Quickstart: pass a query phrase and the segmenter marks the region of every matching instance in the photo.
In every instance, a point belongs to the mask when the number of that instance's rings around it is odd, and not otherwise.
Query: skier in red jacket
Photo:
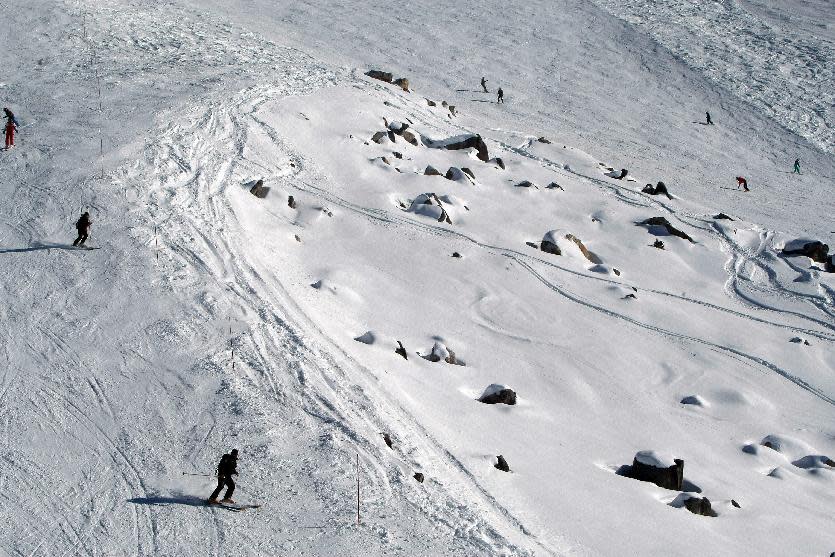
[[[745,192],[749,192],[750,191],[747,185],[747,181],[744,177],[738,176],[736,178],[738,186],[743,188]]]
[[[5,132],[5,149],[7,150],[14,146],[14,134],[18,127],[18,123],[13,113],[7,108],[3,108],[7,121],[4,128]]]

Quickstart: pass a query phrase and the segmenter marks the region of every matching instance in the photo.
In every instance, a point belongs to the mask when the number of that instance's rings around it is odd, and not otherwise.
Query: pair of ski
[[[229,503],[225,503],[221,501],[214,502],[207,502],[207,505],[213,507],[220,507],[229,510],[237,512],[243,511],[249,509],[255,509],[260,508],[261,504],[253,504]]]

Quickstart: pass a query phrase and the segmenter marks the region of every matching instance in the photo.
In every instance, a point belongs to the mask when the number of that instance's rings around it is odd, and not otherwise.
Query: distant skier
[[[504,103],[503,98],[504,94],[502,89],[500,87],[497,92],[497,103]]]
[[[84,212],[75,225],[79,235],[73,243],[73,246],[83,246],[89,234],[92,223],[90,216],[88,212]]]
[[[800,167],[800,162],[799,158],[795,160],[794,165],[793,173],[801,174]]]
[[[219,462],[217,470],[218,485],[208,500],[209,504],[218,504],[217,498],[224,487],[228,487],[221,503],[235,503],[231,498],[235,489],[235,484],[231,476],[239,473],[236,471],[238,450],[234,449],[228,454],[224,454]]]
[[[742,187],[746,193],[750,191],[747,184],[747,180],[743,177],[739,176],[737,177],[736,177],[738,188]]]
[[[488,88],[487,90],[486,84],[488,80],[485,79],[485,77],[482,77],[481,80],[481,85],[485,93],[489,93]]]
[[[19,126],[18,122],[10,109],[4,107],[4,114],[7,119],[4,129],[5,131],[5,149],[7,150],[14,146],[14,136]]]
[[[713,125],[713,123],[709,112],[706,111],[706,124],[709,125]]]

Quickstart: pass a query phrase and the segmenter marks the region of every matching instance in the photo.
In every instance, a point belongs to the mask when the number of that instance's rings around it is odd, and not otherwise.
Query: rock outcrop
[[[691,243],[695,243],[691,237],[684,232],[672,226],[666,218],[662,217],[653,217],[635,224],[639,226],[658,227],[663,229],[667,234],[681,238],[690,241]]]
[[[516,405],[516,393],[511,389],[504,385],[496,384],[492,384],[485,389],[485,390],[478,400],[483,403],[488,404],[497,404]]]
[[[475,149],[477,153],[477,157],[484,162],[488,162],[490,159],[487,147],[480,135],[476,134],[469,134],[458,136],[444,140],[434,140],[424,139],[424,143],[429,147],[450,150],[456,150]]]
[[[787,256],[805,256],[810,258],[814,261],[820,263],[825,263],[830,262],[829,251],[829,246],[822,242],[813,240],[799,239],[787,243],[783,248],[782,253]]]
[[[674,199],[669,193],[665,184],[659,181],[656,186],[652,186],[651,184],[647,184],[641,191],[644,193],[651,195],[666,195],[670,199]]]
[[[660,455],[654,451],[639,451],[634,457],[632,467],[624,474],[636,480],[649,482],[664,488],[678,491],[682,491],[684,461],[680,459],[673,459]]]
[[[502,455],[497,455],[497,463],[493,465],[496,469],[506,472],[510,472],[509,466],[506,460]]]
[[[271,188],[264,186],[264,180],[260,179],[250,188],[250,193],[260,199],[266,198]]]
[[[392,83],[393,77],[392,73],[376,70],[369,70],[364,74],[372,78],[389,83]]]

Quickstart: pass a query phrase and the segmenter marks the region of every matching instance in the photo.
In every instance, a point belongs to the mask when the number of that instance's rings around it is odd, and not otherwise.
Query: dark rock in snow
[[[718,516],[715,511],[712,510],[710,502],[706,497],[701,498],[695,497],[690,497],[683,502],[686,509],[695,514],[710,517],[714,517]]]
[[[503,170],[506,168],[504,163],[502,159],[498,157],[496,157],[488,161],[497,165],[497,166]]]
[[[502,455],[497,455],[497,462],[494,467],[502,471],[506,472],[510,472],[510,469],[508,463]]]
[[[671,225],[667,219],[663,217],[653,217],[635,224],[639,226],[655,226],[663,228],[667,234],[675,236],[690,241],[691,243],[695,243],[691,237],[682,231],[677,229]]]
[[[386,131],[379,131],[374,134],[371,139],[374,142],[379,144],[382,143],[384,139],[388,137],[388,132]]]
[[[660,458],[652,451],[641,451],[634,456],[632,467],[628,473],[628,477],[638,480],[653,483],[663,488],[679,491],[682,491],[684,461],[681,459],[672,459],[671,463],[666,459]]]
[[[455,258],[460,258],[462,257],[460,253],[458,252],[453,252],[452,257]]]
[[[666,195],[669,199],[673,199],[671,195],[668,192],[667,188],[663,182],[658,182],[655,187],[648,183],[641,191],[650,195]]]
[[[393,448],[393,444],[389,434],[387,433],[382,433],[383,439],[387,446],[391,449]]]
[[[652,247],[663,250],[665,249],[665,245],[664,245],[663,241],[656,239],[652,246]]]
[[[398,152],[392,152],[393,156],[398,159],[402,159],[403,157],[402,153]]]
[[[424,171],[424,175],[431,176],[442,176],[442,174],[436,169],[430,165],[428,165]]]
[[[288,206],[293,209],[296,209],[297,206],[296,201],[295,201],[293,196],[289,196],[288,199]]]
[[[736,501],[732,499],[731,502],[732,506],[733,506],[736,508],[741,508],[740,504]]]
[[[561,255],[561,251],[558,245],[552,242],[547,240],[543,240],[540,245],[541,251],[552,254],[557,255]]]
[[[551,141],[544,137],[540,137],[536,140],[540,143],[546,144],[550,144],[551,142]]]
[[[517,395],[513,390],[503,385],[493,384],[486,388],[484,392],[478,400],[483,403],[488,404],[498,404],[515,405]]]
[[[445,176],[446,179],[454,181],[459,181],[463,180],[471,182],[471,175],[465,173],[462,169],[455,167],[450,167],[446,173]]]
[[[546,189],[558,189],[564,191],[565,191],[564,188],[557,183],[555,182],[550,182],[546,187]]]
[[[474,182],[475,180],[475,176],[472,170],[466,167],[461,167],[461,171],[468,175]]]
[[[515,187],[519,187],[528,188],[532,187],[536,189],[540,189],[535,184],[527,180],[525,180],[516,184],[515,183]]]
[[[720,213],[712,217],[716,220],[725,220],[734,221],[734,219],[729,216],[725,214],[720,212]]]
[[[490,159],[487,147],[480,135],[476,134],[462,137],[460,140],[448,143],[444,142],[440,142],[440,147],[449,150],[461,150],[473,148],[477,150],[477,157],[484,162],[488,162]],[[429,146],[432,147],[435,142],[430,142]]]
[[[364,74],[375,79],[390,83],[392,82],[393,76],[391,73],[377,70],[370,70]]]
[[[372,331],[368,331],[353,339],[356,341],[364,344],[371,345],[376,342],[376,335]],[[317,282],[320,286],[319,287],[313,286],[320,289],[321,285],[321,281]]]
[[[433,107],[437,106],[437,103],[434,101],[427,99],[426,99],[428,106]]]
[[[409,80],[406,78],[399,78],[395,80],[394,79],[393,84],[399,86],[403,90],[407,92],[410,92],[410,87]]]
[[[680,403],[687,405],[704,406],[704,402],[702,398],[697,395],[690,395],[681,399]]]
[[[398,340],[397,342],[399,346],[395,351],[398,355],[401,355],[404,359],[408,360],[407,354],[406,350],[401,341]]]
[[[404,140],[413,145],[416,146],[419,144],[417,137],[411,131],[405,130],[400,134]]]
[[[264,183],[262,179],[259,179],[252,187],[249,192],[260,199],[266,198],[271,188],[263,186]]]
[[[797,240],[788,244],[783,248],[782,253],[788,256],[805,256],[810,258],[814,261],[821,263],[827,263],[829,260],[828,251],[829,253],[829,246],[819,241],[807,241]]]
[[[424,474],[418,472],[413,475],[413,478],[419,482],[419,483],[423,483],[424,481]]]

